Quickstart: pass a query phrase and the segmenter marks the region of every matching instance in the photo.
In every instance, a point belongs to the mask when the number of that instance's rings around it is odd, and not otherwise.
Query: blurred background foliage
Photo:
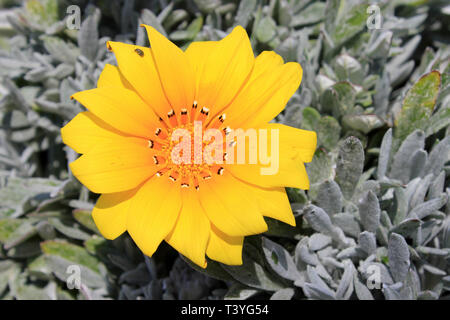
[[[450,4],[444,0],[398,0],[386,1],[342,0],[315,1],[305,0],[171,0],[112,0],[106,1],[0,0],[0,299],[449,299],[450,217],[449,188],[450,132]],[[106,63],[116,64],[113,54],[106,51],[105,42],[110,39],[148,46],[145,31],[137,26],[141,23],[150,24],[184,49],[193,41],[222,39],[236,24],[247,28],[255,53],[273,49],[287,61],[299,61],[304,71],[302,85],[275,121],[318,132],[318,147],[314,159],[307,167],[312,187],[307,191],[287,189],[297,223],[295,228],[267,218],[270,229],[263,235],[247,237],[243,253],[244,265],[229,267],[210,260],[206,270],[200,270],[163,243],[152,258],[144,257],[127,234],[113,241],[102,239],[91,218],[90,212],[98,195],[92,194],[68,173],[68,164],[78,156],[62,143],[59,129],[84,108],[68,98],[75,92],[95,87],[98,76]],[[71,264],[80,267],[82,284],[80,290],[67,287]],[[72,5],[79,6],[81,14],[80,29],[71,30],[66,24],[73,21],[66,9]]]

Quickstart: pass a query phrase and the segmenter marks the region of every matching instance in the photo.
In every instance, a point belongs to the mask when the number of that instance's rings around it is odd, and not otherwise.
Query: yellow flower
[[[116,56],[118,67],[106,65],[98,81],[97,88],[76,93],[72,96],[89,110],[79,114],[61,130],[63,141],[82,156],[70,164],[73,175],[93,192],[101,194],[92,213],[94,221],[105,238],[114,239],[127,230],[144,254],[151,256],[163,240],[199,266],[206,267],[205,256],[229,265],[242,264],[242,246],[244,236],[265,232],[267,227],[263,216],[274,218],[294,226],[295,222],[284,187],[308,189],[310,183],[303,163],[311,161],[316,147],[316,133],[269,122],[280,112],[301,83],[302,69],[298,63],[283,63],[281,56],[267,50],[255,58],[246,32],[240,25],[221,41],[194,42],[184,52],[150,26],[146,26],[151,48],[109,41],[108,47]],[[203,129],[216,128],[226,132],[231,128],[277,129],[279,136],[279,167],[276,174],[261,175],[261,170],[267,163],[241,164],[180,163],[173,161],[171,154],[174,148],[173,134],[175,129],[183,128],[193,133],[193,120],[204,122]],[[207,144],[201,142],[201,148],[205,149]]]

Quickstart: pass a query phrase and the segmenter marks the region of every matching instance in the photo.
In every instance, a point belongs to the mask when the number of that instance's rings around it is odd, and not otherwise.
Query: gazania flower
[[[267,50],[255,58],[246,32],[240,25],[221,41],[194,42],[184,52],[150,26],[146,26],[151,48],[115,42],[108,42],[108,49],[115,54],[119,66],[106,65],[98,81],[97,88],[76,93],[72,96],[89,110],[79,114],[61,130],[63,141],[83,156],[69,164],[74,176],[93,192],[101,194],[92,213],[94,221],[105,238],[114,239],[127,230],[144,254],[151,256],[163,240],[199,266],[206,267],[205,256],[229,265],[242,264],[242,248],[244,236],[266,232],[267,226],[263,216],[274,218],[294,226],[295,222],[284,187],[308,189],[310,183],[303,163],[311,161],[316,147],[316,133],[269,122],[282,110],[301,82],[302,70],[298,63],[283,63],[281,56]],[[267,167],[267,163],[239,164],[225,162],[221,164],[201,162],[181,163],[173,160],[174,141],[172,136],[175,130],[182,128],[193,134],[195,121],[201,121],[202,129],[215,128],[226,134],[231,128],[254,129],[261,135],[259,129],[277,130],[279,139],[279,162],[276,174],[261,174],[261,169]],[[200,153],[209,143],[200,143]],[[245,145],[246,154],[252,151]]]

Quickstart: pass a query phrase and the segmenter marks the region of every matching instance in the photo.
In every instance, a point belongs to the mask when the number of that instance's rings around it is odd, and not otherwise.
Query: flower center
[[[224,170],[223,163],[226,157],[225,137],[229,132],[229,128],[222,128],[226,116],[223,114],[210,121],[209,116],[210,116],[209,109],[205,107],[199,109],[195,101],[192,106],[191,110],[181,109],[180,113],[176,114],[174,110],[171,110],[164,119],[160,118],[161,127],[155,129],[154,138],[149,140],[149,147],[156,151],[153,160],[159,168],[156,174],[158,176],[168,176],[171,181],[180,183],[181,187],[193,187],[198,190],[200,180],[207,180],[217,176],[223,175]]]

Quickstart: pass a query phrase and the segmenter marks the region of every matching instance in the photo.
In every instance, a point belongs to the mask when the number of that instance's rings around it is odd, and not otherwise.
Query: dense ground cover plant
[[[80,1],[30,0],[26,1],[0,1],[0,75],[0,297],[4,299],[118,299],[235,299],[258,298],[290,299],[444,299],[449,297],[450,217],[449,190],[450,56],[450,8],[445,1],[418,2],[405,0],[377,1],[381,19],[377,29],[367,1],[250,0],[244,1],[200,0],[184,1]],[[162,246],[152,258],[144,257],[126,234],[113,241],[103,240],[89,216],[97,196],[79,184],[67,170],[67,164],[75,159],[76,154],[61,143],[60,128],[84,108],[69,98],[74,92],[93,88],[105,63],[116,64],[113,55],[106,50],[105,41],[112,40],[148,45],[144,29],[137,27],[141,23],[150,24],[184,49],[193,40],[219,40],[236,24],[247,28],[255,53],[273,49],[287,61],[299,61],[304,71],[302,84],[276,121],[318,132],[318,150],[307,168],[311,184],[309,191],[287,190],[298,223],[296,228],[268,219],[269,232],[246,239],[242,266],[226,266],[209,260],[207,270],[198,269],[167,246]],[[82,275],[81,291],[70,289],[65,282],[72,275],[67,268],[73,265],[80,266]],[[82,14],[79,30],[67,28],[70,17],[65,10],[71,5],[78,5]]]

